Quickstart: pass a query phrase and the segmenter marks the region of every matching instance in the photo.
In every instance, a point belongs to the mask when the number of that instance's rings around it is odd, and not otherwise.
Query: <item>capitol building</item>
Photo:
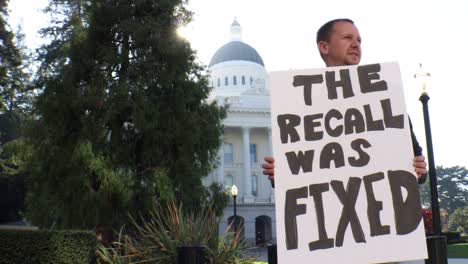
[[[262,175],[263,156],[272,156],[271,137],[270,91],[270,79],[261,56],[253,47],[242,41],[241,34],[243,29],[235,19],[231,26],[231,40],[216,51],[212,57],[209,66],[211,84],[213,88],[211,97],[215,99],[221,105],[229,105],[227,116],[223,122],[224,126],[223,144],[219,151],[219,167],[206,178],[205,183],[218,182],[222,184],[227,188],[236,185],[239,191],[237,197],[237,216],[242,218],[244,225],[244,235],[248,243],[257,245],[272,242],[276,239],[274,190],[266,176]],[[233,217],[234,208],[232,202],[225,210],[220,225],[220,232],[224,232]]]

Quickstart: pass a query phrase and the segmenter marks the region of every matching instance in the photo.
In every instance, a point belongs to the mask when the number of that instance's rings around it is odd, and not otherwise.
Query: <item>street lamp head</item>
[[[231,195],[234,197],[236,197],[238,193],[238,189],[236,185],[233,185],[231,188]]]
[[[431,74],[429,72],[425,72],[423,69],[422,63],[419,63],[419,70],[418,72],[414,74],[414,78],[417,79],[421,80],[422,86],[422,92],[423,94],[426,93],[426,87],[430,77],[431,77]]]

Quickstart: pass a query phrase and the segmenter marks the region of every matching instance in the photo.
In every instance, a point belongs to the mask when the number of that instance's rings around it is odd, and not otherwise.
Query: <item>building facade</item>
[[[224,121],[223,145],[219,151],[219,167],[207,177],[207,184],[215,181],[221,183],[228,189],[235,184],[239,190],[237,198],[237,215],[244,220],[244,234],[248,244],[265,244],[275,240],[275,219],[274,192],[268,179],[262,173],[261,165],[264,156],[272,155],[271,142],[270,85],[270,78],[260,55],[254,48],[242,41],[241,35],[242,30],[240,25],[235,19],[231,26],[231,40],[215,52],[210,62],[209,67],[213,89],[212,97],[216,99],[220,105],[229,105],[227,117]],[[234,209],[232,203],[225,209],[220,228],[220,232],[224,232],[233,216]]]

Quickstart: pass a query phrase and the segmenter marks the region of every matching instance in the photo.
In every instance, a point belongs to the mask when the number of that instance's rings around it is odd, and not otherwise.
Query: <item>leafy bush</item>
[[[455,231],[457,231],[463,233],[468,234],[468,207],[463,207],[465,208],[460,208],[456,209],[450,217],[449,224],[449,229]]]
[[[144,219],[140,217],[140,219],[131,218],[132,225],[126,234],[121,230],[118,241],[114,243],[115,247],[107,248],[100,246],[98,251],[99,263],[119,264],[128,263],[152,263],[171,264],[177,262],[177,248],[180,246],[201,246],[206,247],[209,262],[214,264],[221,263],[233,264],[252,263],[253,259],[247,258],[241,254],[244,247],[243,241],[240,241],[238,233],[231,232],[230,226],[222,236],[218,236],[218,220],[212,207],[204,207],[200,212],[192,213],[185,212],[182,207],[171,203],[166,207],[159,205],[155,206],[148,218]]]
[[[57,231],[35,230],[0,230],[0,264],[19,263],[52,263],[56,264],[67,263],[80,263],[87,264],[96,262],[95,254],[96,246],[96,237],[93,232],[83,231]]]

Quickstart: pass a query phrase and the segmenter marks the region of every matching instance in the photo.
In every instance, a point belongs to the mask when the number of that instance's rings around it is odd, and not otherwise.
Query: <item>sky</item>
[[[262,57],[267,71],[316,68],[324,67],[315,44],[316,30],[328,20],[345,17],[353,20],[359,29],[362,39],[362,64],[397,61],[400,65],[408,112],[412,120],[415,132],[422,147],[426,151],[426,146],[422,108],[419,98],[421,91],[421,80],[414,80],[414,74],[420,72],[419,63],[423,65],[423,72],[429,72],[432,77],[428,80],[427,91],[431,98],[429,102],[435,163],[444,166],[453,166],[458,165],[468,167],[468,142],[466,138],[468,130],[468,101],[468,69],[465,64],[468,60],[468,1],[462,0],[391,0],[381,1],[371,0],[329,0],[325,1],[295,0],[284,1],[274,0],[191,0],[188,5],[189,10],[194,12],[193,21],[181,30],[182,34],[191,44],[196,51],[200,62],[207,65],[215,51],[229,41],[229,28],[235,17],[243,29],[242,37],[243,41],[254,47]],[[21,23],[26,34],[27,47],[34,48],[43,43],[36,31],[47,24],[47,16],[39,11],[47,4],[47,0],[10,0],[10,22],[12,26]]]

